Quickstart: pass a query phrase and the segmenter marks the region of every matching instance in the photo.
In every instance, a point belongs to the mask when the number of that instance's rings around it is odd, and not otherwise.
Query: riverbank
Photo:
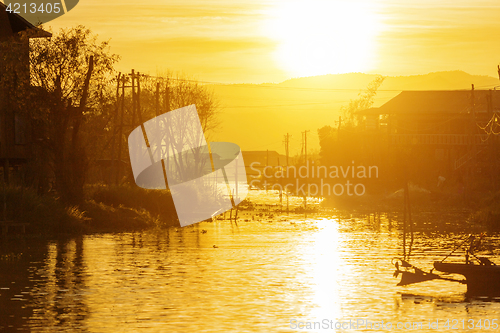
[[[78,205],[66,206],[54,195],[39,196],[33,189],[18,187],[8,187],[5,191],[5,215],[2,220],[29,224],[26,228],[26,233],[43,235],[64,234],[82,234],[112,232],[136,231],[159,227],[178,226],[177,217],[169,191],[160,191],[146,190],[138,187],[120,186],[91,185],[85,188],[85,201]],[[13,234],[20,231],[13,229]],[[4,214],[1,209],[0,214]]]
[[[500,192],[473,192],[469,199],[453,191],[429,191],[418,186],[409,184],[412,217],[416,230],[427,232],[462,232],[466,230],[470,232],[495,232],[500,231]],[[390,192],[366,194],[362,196],[331,196],[326,198],[308,197],[306,207],[303,197],[289,196],[289,212],[291,216],[299,214],[309,217],[318,214],[325,216],[331,215],[336,217],[348,215],[354,218],[363,217],[377,219],[382,215],[390,216],[395,223],[402,223],[404,218],[403,189]],[[263,218],[287,216],[286,195],[280,200],[279,191],[250,191],[246,200],[240,204],[240,209],[249,211],[249,215],[258,217],[262,214]],[[445,224],[436,223],[436,216],[442,216]]]
[[[90,185],[85,188],[85,201],[79,205],[65,207],[56,196],[39,196],[31,189],[12,187],[6,189],[6,209],[5,220],[21,223],[28,223],[26,233],[30,235],[83,234],[139,231],[156,228],[179,227],[172,198],[168,191],[147,190],[134,186],[123,185],[119,186]],[[281,202],[278,191],[250,191],[248,198],[235,209],[218,216],[216,220],[234,220],[246,222],[255,221],[267,221],[277,217],[286,222],[289,217],[308,216],[315,214],[323,214],[334,211],[336,214],[348,211],[352,214],[365,215],[385,213],[398,215],[398,220],[403,218],[403,200],[402,189],[388,194],[366,194],[362,196],[342,196],[322,198],[308,197],[304,210],[304,197],[283,196]],[[479,231],[500,231],[500,192],[483,194],[465,205],[463,198],[450,196],[448,192],[432,193],[411,185],[410,192],[412,213],[418,221],[418,215],[433,213],[448,214],[457,214],[456,228],[468,228],[472,226]],[[10,228],[9,234],[22,233],[18,228]],[[426,222],[420,225],[425,229]]]

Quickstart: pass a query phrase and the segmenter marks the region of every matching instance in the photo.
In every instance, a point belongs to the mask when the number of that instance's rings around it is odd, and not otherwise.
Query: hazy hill
[[[462,71],[448,71],[446,72],[434,72],[422,75],[386,77],[383,86],[379,89],[414,90],[442,90],[471,89],[471,84],[475,84],[476,88],[482,87],[485,88],[500,85],[500,81],[496,77],[472,75]],[[363,89],[372,80],[378,75],[374,74],[353,73],[348,74],[326,75],[291,79],[278,84],[278,86],[338,89]]]
[[[283,137],[288,131],[292,136],[290,149],[292,154],[300,153],[302,137],[301,132],[308,129],[308,150],[318,150],[317,129],[326,125],[336,126],[339,116],[340,107],[347,104],[349,100],[354,98],[377,76],[374,74],[350,73],[348,74],[327,75],[289,79],[281,83],[217,85],[212,86],[223,107],[221,115],[222,129],[213,137],[218,141],[229,141],[237,143],[245,150],[276,150],[284,154]],[[500,83],[497,77],[471,75],[462,71],[450,71],[448,72],[435,72],[423,75],[386,77],[375,99],[375,106],[380,106],[403,90],[445,90],[470,89],[473,83],[476,89],[491,89]]]

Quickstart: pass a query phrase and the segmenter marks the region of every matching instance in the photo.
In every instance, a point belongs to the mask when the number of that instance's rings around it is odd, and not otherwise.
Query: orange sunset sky
[[[253,0],[249,1],[219,0],[215,1],[195,0],[143,0],[135,2],[124,0],[82,0],[71,12],[46,24],[54,30],[79,24],[89,27],[103,39],[111,39],[112,51],[122,57],[117,69],[128,72],[131,68],[152,74],[168,70],[183,72],[201,80],[226,83],[241,82],[249,83],[278,82],[294,77],[353,72],[377,73],[384,75],[406,75],[459,69],[469,73],[494,76],[496,67],[500,60],[500,2],[491,0],[481,1],[416,0],[402,1],[378,0],[330,1],[312,0]]]

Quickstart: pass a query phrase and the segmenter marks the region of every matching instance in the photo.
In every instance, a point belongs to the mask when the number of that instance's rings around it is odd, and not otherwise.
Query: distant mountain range
[[[475,89],[490,88],[496,85],[500,85],[500,80],[496,77],[477,75],[472,75],[462,71],[454,71],[434,72],[422,75],[400,76],[387,76],[383,84],[379,89],[412,90],[446,90],[471,89],[471,84],[475,84]],[[347,74],[325,75],[290,79],[279,84],[278,86],[340,89],[345,88],[362,89],[378,75],[373,74],[352,73]]]
[[[283,154],[283,136],[287,133],[292,134],[291,153],[296,154],[301,152],[302,131],[308,130],[308,148],[311,152],[319,149],[317,129],[326,125],[335,126],[339,116],[340,108],[364,90],[377,74],[350,73],[346,74],[326,75],[310,77],[295,78],[279,83],[211,85],[222,106],[220,117],[222,128],[212,138],[218,141],[228,141],[237,143],[245,150],[275,150]],[[444,72],[436,72],[420,75],[386,77],[374,100],[374,106],[380,106],[404,90],[446,90],[471,89],[471,84],[475,84],[475,89],[492,89],[497,85],[500,90],[500,81],[497,77],[473,75],[460,71],[448,71]]]

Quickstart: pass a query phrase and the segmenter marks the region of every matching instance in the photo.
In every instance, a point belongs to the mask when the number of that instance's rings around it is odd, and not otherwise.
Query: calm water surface
[[[336,330],[320,329],[291,329],[291,320],[304,322],[321,320],[346,321],[359,319],[389,322],[424,322],[423,331],[428,331],[428,321],[439,321],[439,331],[448,331],[442,327],[447,319],[469,320],[500,319],[500,303],[495,299],[468,299],[465,295],[466,287],[456,283],[431,281],[407,287],[397,287],[390,259],[401,254],[401,239],[399,218],[395,215],[364,216],[331,212],[310,217],[296,216],[264,217],[254,220],[248,215],[241,215],[237,226],[226,221],[199,224],[189,227],[139,233],[102,234],[62,240],[18,240],[2,241],[0,267],[0,331],[65,332],[327,332]],[[427,268],[449,251],[464,234],[435,232],[431,234],[417,233],[413,262]],[[422,224],[426,219],[435,221],[435,216],[421,214]],[[486,331],[478,328],[466,331]]]

